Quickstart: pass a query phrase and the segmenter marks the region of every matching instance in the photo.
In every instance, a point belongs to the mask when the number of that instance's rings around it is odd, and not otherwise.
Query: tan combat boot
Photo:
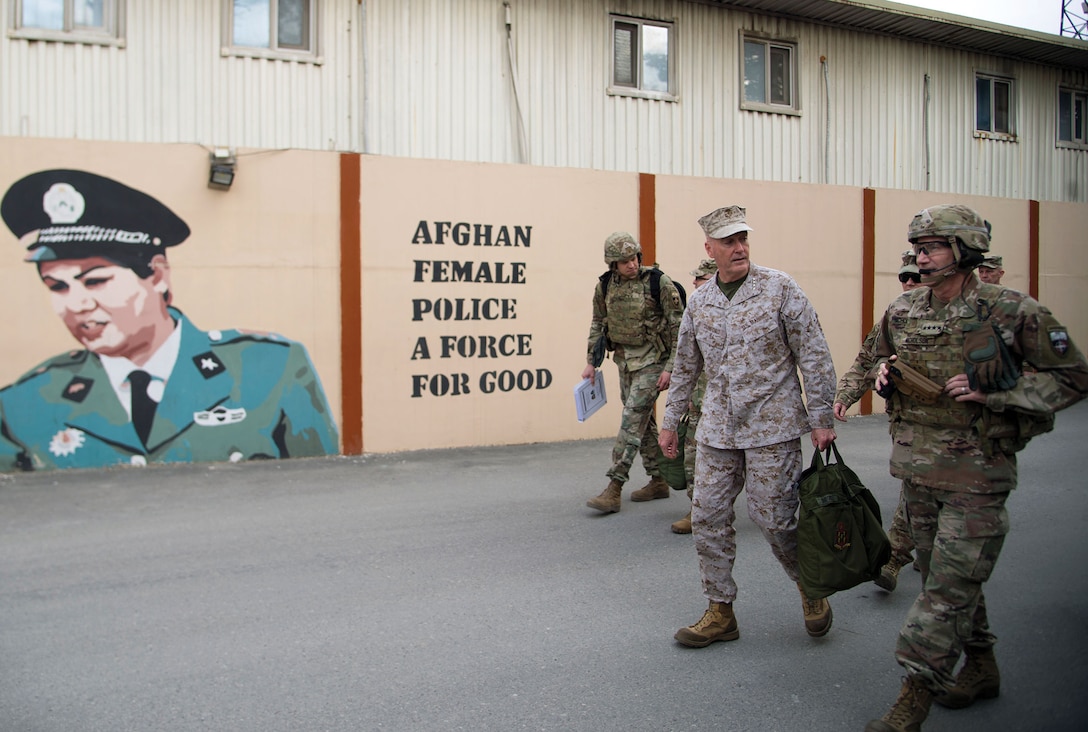
[[[917,676],[911,675],[904,679],[899,695],[892,707],[881,719],[870,721],[865,728],[865,732],[920,732],[922,723],[927,718],[933,697],[932,693]]]
[[[833,614],[829,602],[824,598],[814,600],[809,598],[798,583],[798,589],[802,597],[804,618],[806,630],[811,637],[821,637],[827,634],[832,626]]]
[[[619,512],[621,507],[621,502],[620,498],[622,490],[622,483],[613,479],[603,491],[598,496],[587,501],[586,505],[603,513],[612,513]]]
[[[632,492],[630,500],[636,502],[640,502],[658,499],[669,498],[670,489],[668,485],[661,476],[652,476],[650,482],[642,488]]]
[[[739,631],[731,604],[711,601],[708,608],[700,620],[694,625],[679,629],[674,636],[675,640],[688,647],[699,648],[705,647],[716,641],[731,641],[739,638]]]
[[[898,575],[902,567],[911,561],[909,558],[905,561],[893,556],[881,569],[879,574],[873,581],[879,587],[889,592],[896,590]]]
[[[679,534],[692,534],[691,511],[683,518],[671,524],[671,532]]]
[[[983,649],[969,647],[965,648],[966,658],[964,665],[956,676],[955,685],[944,694],[934,698],[937,703],[947,708],[958,709],[968,707],[977,699],[990,699],[998,697],[1000,693],[1000,674],[992,648]]]

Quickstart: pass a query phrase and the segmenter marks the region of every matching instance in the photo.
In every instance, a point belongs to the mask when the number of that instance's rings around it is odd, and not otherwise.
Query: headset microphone
[[[956,266],[957,262],[955,261],[943,267],[935,269],[927,269],[919,268],[919,274],[923,276],[928,276],[940,273],[948,269]]]

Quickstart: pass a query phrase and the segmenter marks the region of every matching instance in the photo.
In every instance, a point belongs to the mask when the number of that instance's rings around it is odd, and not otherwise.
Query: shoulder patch
[[[211,378],[225,371],[226,367],[214,352],[208,350],[207,352],[193,356],[192,360],[197,369],[205,379]]]
[[[90,392],[93,385],[93,380],[81,377],[74,377],[64,389],[61,395],[67,400],[78,403],[82,403],[86,398]]]

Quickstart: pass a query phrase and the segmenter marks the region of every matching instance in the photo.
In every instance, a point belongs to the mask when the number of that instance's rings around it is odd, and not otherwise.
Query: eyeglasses
[[[924,254],[927,256],[931,256],[936,252],[942,249],[950,249],[952,245],[942,242],[929,242],[922,244],[912,244],[912,249],[915,255]]]
[[[714,275],[704,275],[695,278],[695,282],[703,282],[708,280],[712,278]]]

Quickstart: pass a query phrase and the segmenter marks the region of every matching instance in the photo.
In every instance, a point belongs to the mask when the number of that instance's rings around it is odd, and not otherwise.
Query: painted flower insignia
[[[50,453],[57,457],[65,457],[72,454],[85,443],[86,439],[85,433],[75,428],[67,428],[54,435],[50,443],[49,448]]]

